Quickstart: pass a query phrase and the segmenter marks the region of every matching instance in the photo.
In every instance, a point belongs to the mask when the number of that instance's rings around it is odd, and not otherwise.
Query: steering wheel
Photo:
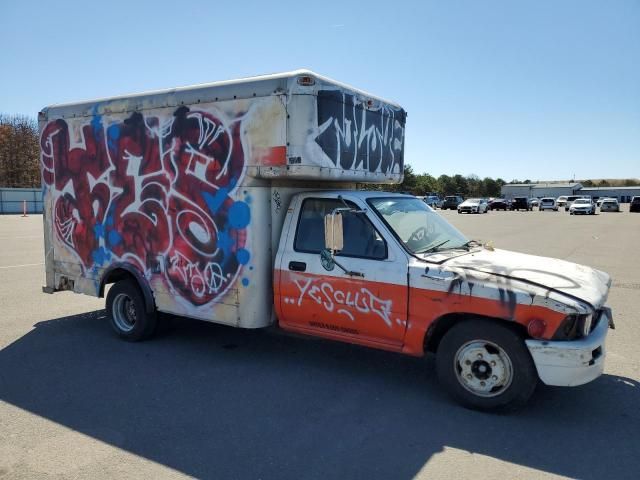
[[[433,226],[428,227],[424,226],[420,226],[411,234],[406,243],[409,248],[413,249],[423,247],[430,243],[429,238],[434,234],[434,230]]]

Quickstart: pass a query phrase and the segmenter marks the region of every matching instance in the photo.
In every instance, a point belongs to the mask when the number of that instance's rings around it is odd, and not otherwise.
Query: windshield
[[[588,204],[591,202],[587,199],[578,199],[573,203],[578,204]]]
[[[473,203],[480,203],[481,201],[481,199],[477,198],[472,198],[468,199],[464,202]]]
[[[368,200],[369,204],[391,229],[407,250],[414,254],[429,253],[445,250],[464,248],[469,248],[470,242],[467,238],[439,215],[418,199],[402,197],[386,197],[382,198],[372,198]]]

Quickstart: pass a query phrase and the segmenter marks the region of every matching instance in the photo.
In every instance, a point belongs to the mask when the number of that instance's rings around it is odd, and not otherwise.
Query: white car
[[[567,201],[567,196],[559,196],[556,200],[556,205],[559,207],[563,207],[566,205]]]
[[[558,211],[558,207],[554,198],[550,197],[546,197],[541,199],[540,198],[539,211],[549,210]]]
[[[565,209],[565,211],[569,211],[571,206],[575,200],[580,199],[587,199],[591,202],[591,197],[589,197],[581,195],[571,195],[573,196],[568,196],[564,205]]]
[[[487,213],[488,209],[488,203],[486,199],[482,198],[470,198],[461,203],[458,207],[458,213]]]
[[[594,215],[596,212],[596,207],[590,198],[579,198],[573,201],[569,209],[569,213],[572,215],[579,214],[589,214]]]
[[[600,211],[602,212],[606,212],[611,211],[618,212],[620,211],[620,207],[617,199],[613,198],[607,198],[603,199],[600,205]]]

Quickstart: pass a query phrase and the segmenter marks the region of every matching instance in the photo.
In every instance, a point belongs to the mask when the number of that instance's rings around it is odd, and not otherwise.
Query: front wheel
[[[446,333],[438,347],[436,361],[437,374],[441,383],[453,397],[465,407],[482,410],[507,409],[514,408],[524,405],[535,390],[538,378],[535,366],[522,337],[509,328],[488,320],[478,319],[457,324]]]
[[[146,311],[144,299],[139,287],[133,280],[121,280],[111,287],[107,295],[106,304],[106,308],[110,323],[115,332],[123,339],[131,341],[140,341],[149,338],[155,333],[157,322],[157,315],[155,311],[150,313]]]

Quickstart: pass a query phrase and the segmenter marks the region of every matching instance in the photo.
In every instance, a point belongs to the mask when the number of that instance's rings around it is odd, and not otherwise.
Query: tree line
[[[385,185],[363,184],[358,187],[368,190],[383,190],[409,193],[419,196],[431,194],[437,194],[441,196],[460,194],[466,198],[473,197],[501,197],[501,187],[506,184],[525,184],[538,183],[527,179],[523,181],[516,179],[507,182],[503,179],[486,177],[482,179],[476,175],[465,176],[458,174],[452,176],[446,175],[441,175],[437,178],[427,173],[416,174],[410,164],[404,164],[404,179],[401,184],[393,185]],[[574,180],[586,187],[602,187],[635,186],[640,185],[640,179],[622,179]]]
[[[33,118],[22,115],[9,115],[0,113],[0,187],[39,188],[41,183],[39,164],[39,136],[37,122]],[[426,195],[432,193],[442,195],[461,194],[466,197],[496,197],[500,196],[502,186],[508,183],[534,183],[528,179],[521,182],[515,179],[509,182],[502,179],[486,177],[482,179],[475,175],[441,175],[437,178],[427,173],[416,174],[410,165],[406,164],[404,168],[404,181],[397,185],[384,185],[362,184],[358,187],[371,190],[388,190],[402,192],[409,192],[415,195]],[[634,186],[640,183],[639,179],[601,179],[599,180],[577,180],[586,187],[597,186],[601,187],[612,186]]]
[[[22,115],[8,115],[0,113],[0,187],[10,187],[39,188],[41,183],[39,164],[39,138],[37,122],[33,118]]]
[[[404,179],[401,184],[393,185],[379,185],[365,184],[361,187],[368,190],[387,190],[410,193],[414,195],[422,196],[430,194],[437,194],[441,196],[456,194],[460,194],[466,197],[499,197],[502,186],[508,182],[500,178],[495,179],[488,177],[482,179],[476,175],[465,176],[458,174],[452,176],[446,175],[442,175],[435,177],[427,173],[416,174],[411,166],[405,163],[404,170]]]

